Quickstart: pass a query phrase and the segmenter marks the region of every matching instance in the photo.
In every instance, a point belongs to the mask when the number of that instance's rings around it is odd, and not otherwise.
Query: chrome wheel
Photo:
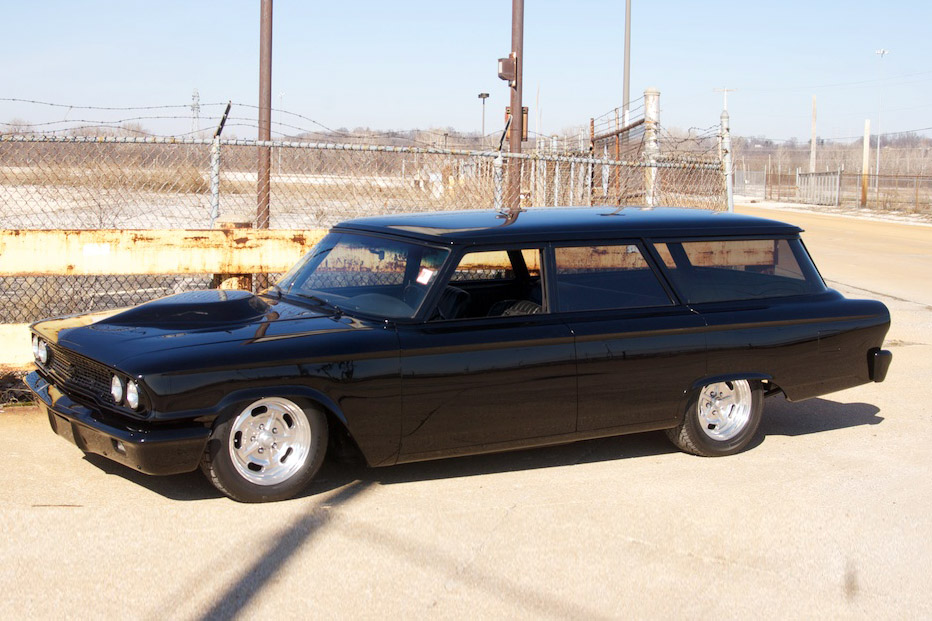
[[[753,403],[752,390],[747,380],[733,380],[710,384],[703,387],[699,395],[697,410],[700,429],[710,438],[717,441],[728,441],[743,431],[751,418]]]
[[[239,475],[249,482],[257,485],[271,486],[288,480],[305,465],[311,450],[313,436],[307,416],[301,407],[289,400],[275,397],[258,400],[242,411],[232,422],[229,437],[228,449],[232,464]]]

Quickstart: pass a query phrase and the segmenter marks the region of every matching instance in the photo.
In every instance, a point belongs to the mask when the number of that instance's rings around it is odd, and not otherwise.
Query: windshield
[[[277,284],[284,293],[313,300],[349,312],[356,311],[388,318],[409,318],[415,315],[449,252],[445,249],[421,245],[402,241],[349,233],[330,233],[320,242]]]

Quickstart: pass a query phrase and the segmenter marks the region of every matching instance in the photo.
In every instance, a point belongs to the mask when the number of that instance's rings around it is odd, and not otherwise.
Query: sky
[[[668,129],[708,128],[718,123],[726,87],[733,134],[808,141],[813,95],[817,104],[817,132],[821,138],[853,140],[863,134],[865,118],[882,134],[932,128],[932,3],[925,1],[820,1],[796,2],[632,0],[631,91],[634,96],[653,86],[661,92],[661,123]],[[21,118],[42,128],[61,127],[61,121],[133,119],[158,134],[191,132],[191,92],[200,91],[201,127],[213,126],[224,102],[234,101],[229,131],[242,138],[254,138],[258,98],[259,0],[111,0],[3,2],[0,9],[5,28],[0,43],[0,124]],[[366,127],[379,130],[448,128],[478,133],[482,123],[480,92],[486,92],[486,132],[502,127],[510,89],[497,76],[497,59],[511,52],[511,4],[510,0],[430,1],[274,0],[272,106],[293,114],[273,113],[274,137],[309,130]],[[589,120],[623,104],[624,0],[525,0],[524,104],[530,108],[529,129],[546,135],[589,124]],[[178,107],[143,110],[137,108],[169,105]],[[61,104],[53,107],[18,100]],[[80,106],[133,110],[97,110]]]

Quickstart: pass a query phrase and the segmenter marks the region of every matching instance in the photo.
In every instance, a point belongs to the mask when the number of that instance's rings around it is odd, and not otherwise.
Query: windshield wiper
[[[291,295],[314,302],[315,304],[332,309],[338,315],[342,315],[343,311],[340,307],[325,299],[316,295],[305,293],[290,292]]]

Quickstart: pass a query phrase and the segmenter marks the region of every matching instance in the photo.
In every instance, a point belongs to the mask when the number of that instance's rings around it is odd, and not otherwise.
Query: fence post
[[[644,150],[643,157],[648,166],[645,170],[645,194],[647,207],[653,207],[656,203],[657,167],[656,165],[660,150],[658,141],[659,111],[659,100],[660,92],[653,88],[648,88],[644,93],[645,108],[644,115],[645,132],[644,137]]]
[[[602,197],[604,202],[608,196],[609,184],[611,169],[604,161],[609,159],[607,149],[607,145],[603,145],[603,163],[601,164],[602,176]]]
[[[209,228],[213,228],[219,216],[219,198],[220,176],[220,137],[215,137],[211,145],[210,154],[210,204],[211,208],[210,215],[210,224]]]
[[[503,211],[503,157],[500,151],[499,154],[494,158],[492,163],[493,169],[494,201],[494,208],[498,211]]]
[[[560,198],[560,165],[559,161],[554,161],[554,183],[553,206],[557,206],[561,203]]]
[[[574,162],[570,162],[570,174],[569,181],[570,185],[569,192],[569,204],[575,204],[575,183],[576,169],[575,171],[576,163]]]
[[[723,160],[722,164],[725,177],[726,195],[727,210],[730,214],[734,212],[734,199],[733,188],[732,165],[732,148],[730,136],[729,117],[727,110],[723,110],[721,117],[722,145]]]
[[[842,168],[838,167],[838,171],[836,179],[835,198],[835,207],[839,206],[841,201],[842,173]]]

